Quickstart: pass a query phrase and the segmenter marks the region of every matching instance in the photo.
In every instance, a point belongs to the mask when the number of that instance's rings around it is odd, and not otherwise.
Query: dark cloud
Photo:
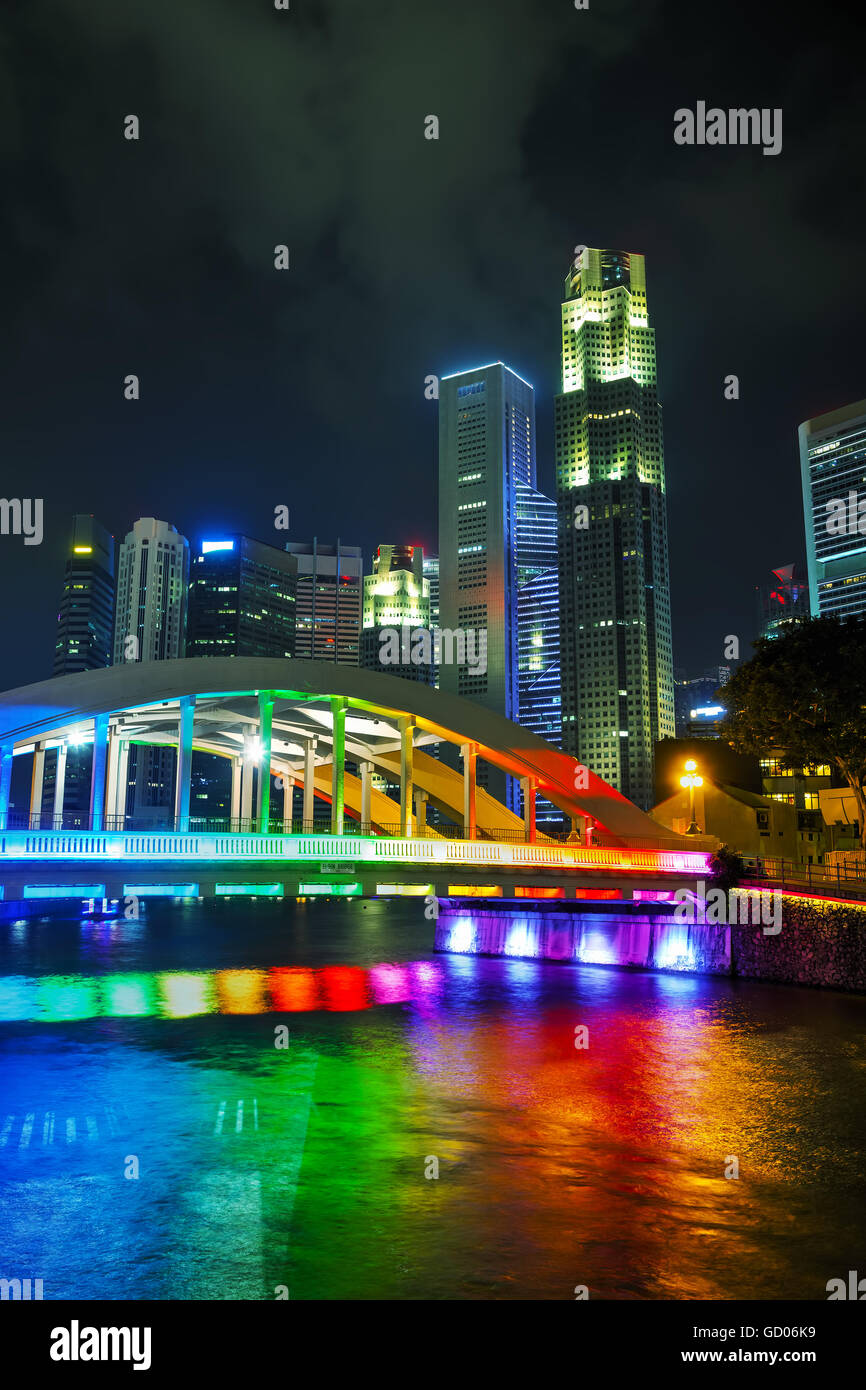
[[[92,509],[121,534],[142,511],[161,514],[191,534],[227,523],[264,536],[276,502],[289,502],[298,534],[336,535],[369,546],[389,538],[435,539],[434,414],[422,397],[424,375],[501,357],[537,385],[543,481],[551,487],[551,397],[557,388],[560,284],[574,243],[619,245],[646,252],[665,414],[677,660],[699,666],[716,658],[721,632],[752,633],[752,588],[769,568],[801,554],[802,522],[792,432],[804,416],[864,393],[859,345],[863,114],[856,43],[842,46],[830,7],[822,36],[797,30],[786,7],[701,12],[687,3],[592,3],[582,12],[562,0],[300,3],[281,13],[262,0],[154,0],[139,6],[108,0],[32,0],[9,8],[0,60],[0,148],[6,196],[0,235],[6,331],[2,344],[4,493],[45,495],[47,540],[39,552],[0,541],[0,579],[33,597],[5,612],[5,650],[20,653],[22,680],[47,671],[68,514]],[[696,102],[784,107],[784,151],[683,149],[672,142],[674,109]],[[125,372],[141,373],[143,401],[131,408],[119,398]],[[720,383],[728,371],[741,375],[741,402],[724,403]],[[122,117],[133,111],[143,122],[138,144],[122,140]],[[273,271],[274,244],[290,245],[292,270]],[[424,116],[439,116],[440,140],[423,139]]]

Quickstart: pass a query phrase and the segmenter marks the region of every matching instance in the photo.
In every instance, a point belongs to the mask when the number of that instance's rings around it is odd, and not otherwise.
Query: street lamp
[[[689,792],[690,823],[685,833],[693,835],[702,833],[695,819],[695,788],[703,786],[703,778],[696,773],[697,763],[693,760],[688,760],[685,764],[685,774],[680,779],[680,785],[684,788],[688,787]]]

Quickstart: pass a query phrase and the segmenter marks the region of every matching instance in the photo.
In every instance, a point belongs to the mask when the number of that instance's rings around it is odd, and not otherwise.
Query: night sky
[[[46,538],[40,547],[0,535],[0,687],[49,677],[71,513],[92,511],[121,539],[139,515],[157,515],[196,541],[229,528],[281,544],[273,508],[289,505],[292,539],[337,538],[371,549],[385,540],[436,546],[436,404],[424,399],[424,377],[501,359],[536,386],[540,487],[552,491],[553,397],[558,389],[561,287],[576,243],[644,252],[664,414],[675,665],[694,675],[721,661],[725,635],[754,636],[754,589],[774,567],[805,555],[796,427],[804,418],[866,396],[863,356],[864,112],[861,37],[830,3],[808,9],[801,24],[789,5],[737,6],[600,0],[577,12],[570,0],[294,0],[286,13],[267,0],[5,0],[0,51],[2,386],[0,496],[44,498]],[[783,108],[783,152],[770,158],[757,147],[680,147],[673,142],[675,109],[707,105]],[[126,374],[140,375],[141,400],[123,400]],[[274,270],[275,244],[290,246],[291,269]],[[723,399],[726,374],[739,375],[740,400]],[[128,113],[142,122],[138,143],[123,138]],[[426,115],[440,117],[440,140],[424,139]]]

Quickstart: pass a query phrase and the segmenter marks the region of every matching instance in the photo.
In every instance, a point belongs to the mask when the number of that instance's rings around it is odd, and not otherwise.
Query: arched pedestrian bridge
[[[600,889],[611,893],[660,890],[706,875],[706,843],[671,834],[611,787],[534,734],[475,704],[418,683],[358,668],[308,661],[229,657],[134,663],[50,680],[0,694],[0,880],[7,898],[35,895],[40,882],[57,895],[63,886],[102,889],[116,898],[137,887],[159,891],[299,893],[306,890],[376,892],[381,888],[446,893],[462,887],[555,896]],[[129,804],[128,758],[134,743],[174,750],[173,805],[159,819]],[[196,753],[218,754],[231,766],[231,814],[216,822],[191,815],[191,780]],[[518,816],[476,784],[478,759],[521,781],[524,815]],[[66,783],[68,749],[92,744],[86,809],[69,810]],[[566,843],[537,832],[534,807],[538,793],[563,811],[575,830]],[[29,807],[10,807],[13,764],[21,756],[31,762]],[[430,806],[440,813],[436,826],[427,824]]]

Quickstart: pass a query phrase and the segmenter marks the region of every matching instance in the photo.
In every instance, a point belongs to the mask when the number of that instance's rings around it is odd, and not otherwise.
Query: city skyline
[[[42,674],[40,624],[52,622],[69,516],[92,512],[118,537],[138,514],[168,516],[183,533],[237,531],[267,541],[275,505],[290,507],[295,534],[334,534],[334,497],[343,499],[354,542],[368,555],[384,535],[434,548],[422,522],[435,508],[436,408],[423,383],[482,361],[505,360],[536,388],[540,489],[553,490],[552,402],[560,383],[549,315],[575,244],[614,245],[646,255],[650,273],[666,438],[675,664],[694,670],[719,662],[726,633],[751,634],[754,586],[775,562],[805,559],[795,437],[800,422],[861,398],[858,305],[848,289],[859,243],[862,195],[848,168],[864,121],[856,95],[854,56],[766,11],[775,62],[768,66],[752,13],[729,10],[713,45],[696,48],[681,5],[647,5],[621,25],[592,11],[543,14],[516,0],[493,43],[481,12],[459,16],[464,40],[458,52],[448,43],[449,18],[393,16],[385,42],[393,61],[380,95],[365,87],[364,45],[349,16],[335,13],[320,40],[290,16],[293,43],[266,42],[255,27],[203,14],[220,67],[214,86],[182,80],[197,56],[179,35],[176,54],[158,10],[112,16],[96,5],[61,34],[22,9],[10,26],[13,108],[43,154],[39,178],[52,180],[56,213],[50,212],[22,153],[10,172],[23,215],[1,233],[8,331],[4,347],[3,494],[45,497],[45,538],[41,547],[0,539],[0,584],[24,584],[29,604],[4,613],[3,634],[24,682]],[[674,111],[713,95],[785,111],[784,149],[770,160],[757,148],[682,147],[674,142]],[[83,143],[38,102],[28,74],[33,43],[64,54],[57,101],[74,81],[87,134]],[[587,119],[611,87],[630,90],[628,106],[605,113],[605,136],[582,149],[579,181],[563,178],[574,115]],[[304,104],[306,60],[325,61],[345,95],[329,124],[312,125]],[[234,58],[266,74],[228,129],[224,88]],[[815,111],[801,75],[830,58],[840,77]],[[709,537],[750,557],[741,574],[705,563]],[[299,163],[279,142],[292,121],[303,131],[310,162]],[[139,106],[140,140],[125,141],[122,118]],[[440,115],[439,141],[424,140],[426,111]],[[290,269],[274,270],[274,245],[289,245]],[[520,50],[524,83],[512,90],[512,54]],[[140,400],[124,399],[123,380],[139,375]],[[725,378],[739,377],[739,399],[725,399]],[[830,205],[821,192],[843,183],[847,194]],[[368,97],[379,118],[357,123]],[[450,210],[457,201],[461,231],[455,237]]]

